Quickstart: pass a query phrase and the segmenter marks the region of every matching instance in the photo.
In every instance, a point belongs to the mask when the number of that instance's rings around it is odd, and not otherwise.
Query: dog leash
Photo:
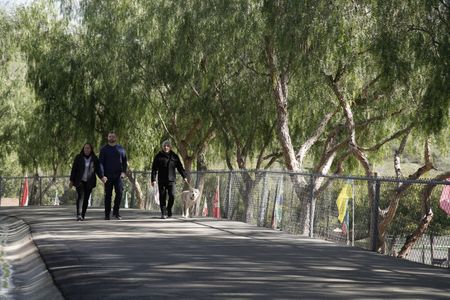
[[[190,189],[192,189],[192,187],[188,181],[185,181],[185,182],[189,188]]]

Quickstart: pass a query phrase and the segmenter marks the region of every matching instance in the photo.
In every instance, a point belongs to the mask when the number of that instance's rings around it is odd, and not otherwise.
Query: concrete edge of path
[[[64,299],[47,268],[34,241],[30,227],[24,220],[13,216],[0,215],[1,252],[2,274],[2,292],[1,296],[11,297],[13,299],[37,299],[54,300]]]

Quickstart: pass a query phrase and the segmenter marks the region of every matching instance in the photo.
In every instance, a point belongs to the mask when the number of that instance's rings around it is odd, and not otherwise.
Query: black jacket
[[[82,178],[85,168],[84,155],[80,153],[75,158],[73,163],[70,178],[70,180],[76,188],[81,184]],[[92,153],[91,158],[90,167],[93,168],[94,172],[87,182],[87,186],[90,188],[94,188],[96,185],[96,178],[95,174],[101,178],[100,172],[99,161],[97,157]]]
[[[162,184],[166,184],[170,182],[175,182],[176,177],[176,173],[175,169],[177,169],[180,174],[183,178],[186,178],[186,173],[180,159],[177,154],[172,151],[165,153],[164,151],[160,151],[155,157],[152,164],[151,181],[156,181],[156,176],[158,173],[158,182]]]

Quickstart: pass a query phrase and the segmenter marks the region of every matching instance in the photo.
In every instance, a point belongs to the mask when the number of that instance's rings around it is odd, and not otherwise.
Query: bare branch
[[[172,134],[168,128],[161,115],[159,111],[157,113],[160,121],[162,124],[166,132],[175,142],[176,144],[177,140],[173,134],[172,136]]]
[[[395,216],[401,197],[414,183],[409,182],[405,182],[399,186],[392,192],[390,196],[389,205],[387,209],[380,211],[381,222],[379,224],[379,228],[380,236],[383,237],[386,231],[387,226],[390,224]],[[433,168],[430,158],[429,149],[429,144],[427,140],[424,145],[424,157],[425,163],[412,174],[407,179],[417,179],[429,171]]]
[[[384,140],[379,143],[368,148],[360,147],[361,150],[366,151],[375,151],[379,149],[384,145],[389,142],[411,131],[411,129],[415,126],[412,124],[407,127],[398,131],[390,136],[390,137],[385,138]]]
[[[276,121],[274,121],[269,131],[265,136],[264,142],[259,153],[256,165],[256,169],[259,169],[261,165],[263,159],[263,155],[271,140],[273,135],[273,131],[274,131],[276,125]]]
[[[303,143],[296,155],[297,160],[298,159],[300,168],[301,170],[303,163],[304,159],[307,153],[311,148],[318,140],[322,135],[324,133],[325,129],[329,122],[332,118],[338,111],[338,109],[336,109],[332,112],[330,112],[326,114],[315,131],[312,135],[312,136]]]
[[[324,167],[328,162],[332,156],[333,156],[340,150],[344,148],[348,145],[349,141],[349,139],[345,139],[345,140],[337,144],[330,148],[329,149],[325,148],[319,163],[316,169],[316,172],[323,172]]]
[[[432,44],[437,48],[441,46],[441,43],[438,41],[436,39],[433,33],[425,28],[417,26],[411,25],[409,27],[409,31],[417,31],[422,32],[426,34],[430,37]]]
[[[192,83],[190,83],[192,89],[195,95],[200,98],[200,94]]]
[[[381,78],[381,74],[380,74],[370,81],[363,87],[361,92],[360,95],[355,98],[355,104],[359,106],[360,102],[359,100],[368,100],[368,92],[375,84]],[[377,98],[381,96],[382,95],[378,95]]]
[[[389,114],[382,114],[365,120],[354,124],[357,127],[365,127],[369,125],[378,121],[382,121],[387,119],[385,118],[395,117],[393,116],[400,115],[404,110],[404,108],[402,108],[398,110]]]
[[[394,156],[394,168],[396,173],[396,177],[398,178],[403,176],[401,169],[401,166],[400,157],[403,152],[406,145],[406,143],[412,129],[412,127],[409,131],[405,132],[405,133],[401,141],[399,148],[395,151]],[[399,182],[398,187],[400,184]]]
[[[215,138],[216,134],[215,129],[215,127],[211,125],[206,133],[203,137],[203,139],[199,142],[196,150],[195,153],[201,153],[208,145],[211,140]]]
[[[202,127],[203,123],[202,123],[201,119],[196,119],[192,125],[190,129],[183,140],[187,143],[190,144],[194,136],[198,134],[198,132]]]
[[[257,70],[252,66],[252,62],[244,62],[244,61],[241,57],[241,62],[243,66],[251,71],[257,75],[266,77],[271,75],[268,73],[264,73]]]
[[[282,157],[282,153],[278,153],[278,155],[276,156],[272,156],[272,157],[269,162],[268,162],[264,168],[265,169],[271,168],[270,167],[278,158]]]
[[[353,113],[351,109],[350,104],[345,100],[344,96],[339,87],[337,82],[333,81],[329,81],[330,77],[323,72],[322,72],[326,77],[328,79],[328,83],[332,90],[336,96],[344,112],[346,120],[346,125],[348,132],[350,136],[349,146],[352,152],[362,165],[365,171],[367,176],[372,176],[372,167],[367,157],[363,151],[358,147],[356,139],[355,125],[354,120]]]

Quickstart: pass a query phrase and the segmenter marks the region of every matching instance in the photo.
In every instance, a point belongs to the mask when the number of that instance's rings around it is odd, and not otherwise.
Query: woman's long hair
[[[93,147],[91,143],[85,143],[82,148],[80,152],[81,155],[84,155],[84,147],[87,145],[89,145],[91,149],[91,156],[95,156],[94,148]]]

